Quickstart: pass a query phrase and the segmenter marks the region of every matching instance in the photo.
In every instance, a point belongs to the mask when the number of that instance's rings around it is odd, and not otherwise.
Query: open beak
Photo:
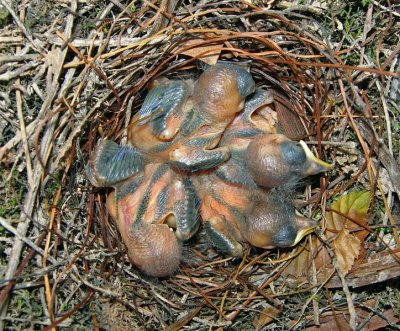
[[[305,152],[309,165],[307,170],[306,173],[308,175],[314,175],[323,172],[328,171],[333,169],[333,166],[317,158],[311,151],[305,142],[301,140],[299,143],[303,148]]]

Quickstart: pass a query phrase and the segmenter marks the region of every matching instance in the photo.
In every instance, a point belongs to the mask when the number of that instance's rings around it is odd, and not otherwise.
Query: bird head
[[[242,230],[244,237],[254,246],[262,248],[287,247],[294,246],[305,236],[313,231],[318,224],[318,222],[308,219],[302,216],[297,212],[292,204],[284,198],[277,195],[273,195],[269,194],[265,199],[256,202],[246,218],[245,225]]]
[[[195,102],[199,107],[203,115],[213,120],[218,121],[226,119],[230,119],[238,112],[244,108],[244,101],[246,97],[255,91],[255,83],[250,73],[243,68],[235,65],[218,64],[208,68],[200,77],[195,86],[194,91],[194,98]]]
[[[313,175],[333,169],[331,165],[317,158],[303,141],[298,142],[292,141],[285,136],[280,134],[264,134],[254,139],[248,146],[245,157],[248,168],[250,173],[257,184],[263,187],[270,188],[277,187],[282,185],[295,183],[306,176]]]

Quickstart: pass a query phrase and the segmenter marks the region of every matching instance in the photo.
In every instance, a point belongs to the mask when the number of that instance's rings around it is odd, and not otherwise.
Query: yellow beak
[[[328,171],[333,169],[332,165],[321,160],[314,155],[304,141],[300,141],[299,143],[303,148],[305,152],[309,166],[306,173],[308,175],[314,175],[323,172]]]
[[[307,235],[313,232],[315,228],[319,225],[318,221],[311,220],[302,216],[296,209],[296,221],[298,228],[299,228],[295,239],[293,244],[290,246],[294,246],[300,241]]]

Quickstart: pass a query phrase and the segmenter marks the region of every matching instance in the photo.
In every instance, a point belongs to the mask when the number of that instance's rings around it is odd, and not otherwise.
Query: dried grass
[[[2,0],[0,12],[9,12],[4,19],[0,17],[0,160],[1,164],[0,221],[0,330],[41,329],[76,329],[113,330],[142,329],[192,330],[225,329],[292,329],[333,325],[339,329],[382,325],[395,328],[399,317],[400,288],[392,279],[400,272],[399,255],[400,142],[399,7],[375,1],[356,6],[307,1],[301,5],[281,1],[184,1],[175,7],[175,2],[80,1],[76,0],[41,1],[25,0],[18,5]],[[290,262],[307,244],[288,250],[261,251],[250,247],[242,261],[233,261],[217,254],[202,233],[185,246],[185,260],[178,274],[167,279],[151,279],[139,273],[127,260],[125,248],[111,219],[107,214],[104,201],[106,191],[93,188],[85,177],[84,168],[98,139],[103,136],[123,143],[126,125],[142,103],[148,82],[160,75],[178,79],[199,76],[198,58],[184,55],[190,48],[200,56],[215,54],[222,60],[248,62],[258,84],[274,88],[284,96],[301,118],[308,139],[315,142],[317,155],[326,160],[337,160],[335,170],[298,194],[308,204],[303,210],[308,216],[323,217],[330,201],[346,191],[361,188],[372,192],[373,199],[370,234],[365,244],[368,249],[360,274],[344,276],[336,269],[321,282],[314,267],[309,278],[288,278],[281,275]],[[370,266],[368,257],[380,251],[394,257],[385,264],[372,267],[386,271],[382,284],[365,287],[365,272]]]

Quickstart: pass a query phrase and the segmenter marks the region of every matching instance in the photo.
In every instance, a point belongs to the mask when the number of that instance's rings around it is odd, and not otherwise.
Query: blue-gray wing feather
[[[176,109],[181,106],[184,101],[188,91],[188,87],[184,82],[178,81],[173,81],[167,84],[154,87],[147,95],[141,108],[137,114],[138,125],[142,125],[160,118],[166,118]]]
[[[111,186],[134,175],[143,170],[144,164],[144,159],[140,152],[131,146],[121,146],[114,142],[108,140],[104,140],[96,147],[95,154],[90,171],[88,171],[88,176],[94,176],[101,186]]]

